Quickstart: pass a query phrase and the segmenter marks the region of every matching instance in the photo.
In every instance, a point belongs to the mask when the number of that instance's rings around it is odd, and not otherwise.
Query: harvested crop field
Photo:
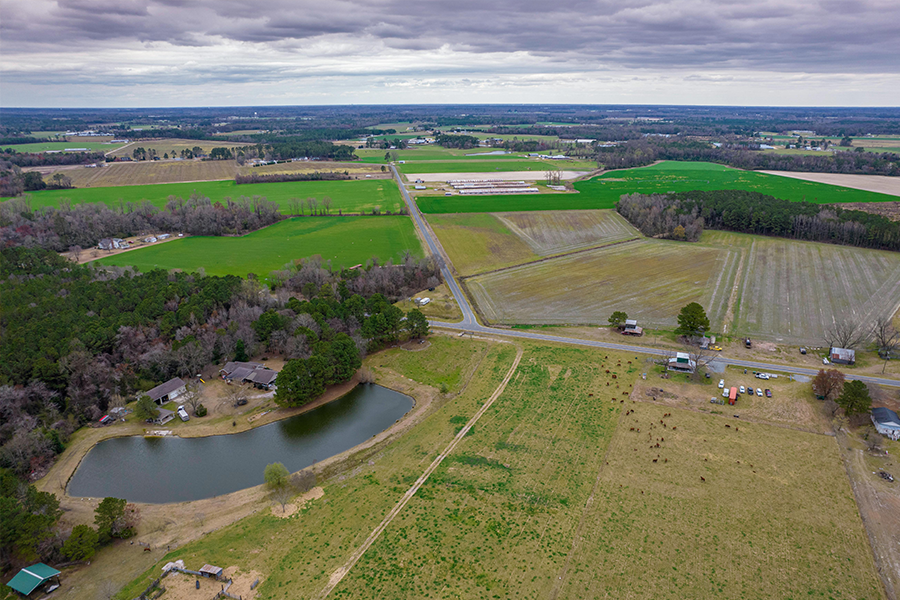
[[[676,316],[682,307],[693,301],[700,302],[706,310],[713,328],[721,327],[737,268],[739,253],[728,248],[645,239],[566,256],[468,279],[466,283],[483,315],[490,321],[504,323],[538,323],[559,324],[604,323],[613,311],[624,310],[646,324],[667,327],[676,326]]]
[[[638,402],[627,406],[635,412],[621,419],[599,478],[593,502],[585,507],[582,524],[559,578],[559,598],[639,598],[656,599],[709,598],[864,598],[875,600],[883,596],[868,542],[834,438],[827,436]]]
[[[88,168],[81,165],[72,166],[27,168],[26,171],[38,171],[44,174],[45,179],[57,171],[71,177],[73,185],[77,188],[119,186],[229,180],[234,178],[237,173],[245,174],[254,173],[264,174],[271,173],[304,173],[334,171],[342,172],[346,171],[352,174],[370,174],[376,177],[387,177],[378,168],[372,165],[318,162],[299,162],[253,167],[239,167],[234,160],[203,161],[199,160],[169,161],[149,161],[106,163],[98,168]]]
[[[748,243],[734,331],[752,336],[821,345],[826,330],[836,321],[846,317],[861,324],[872,324],[877,317],[892,315],[900,306],[900,253],[808,242],[716,232],[715,238],[723,243]]]
[[[640,233],[622,217],[613,211],[558,211],[554,212],[534,212],[496,213],[495,216],[501,221],[516,235],[529,245],[536,254],[544,256],[572,251],[601,244],[606,244],[639,237]]]
[[[456,270],[463,275],[470,275],[488,270],[530,262],[540,258],[526,243],[519,238],[495,216],[491,214],[457,214],[429,215],[427,220],[450,258]]]
[[[378,217],[309,217],[288,219],[241,237],[192,237],[139,249],[101,259],[97,263],[107,265],[132,266],[141,271],[156,269],[194,271],[202,267],[208,275],[234,275],[243,276],[253,272],[263,280],[271,271],[282,269],[286,264],[299,259],[319,255],[325,264],[332,260],[332,268],[349,267],[377,257],[382,264],[390,260],[399,261],[407,249],[417,256],[422,256],[422,249],[410,218],[405,216],[382,216]]]
[[[896,196],[900,196],[900,178],[884,176],[828,173],[815,173],[772,171],[758,171],[761,173],[790,178],[826,184]]]
[[[148,151],[154,149],[162,159],[166,153],[172,157],[179,156],[182,150],[199,147],[202,153],[208,154],[213,148],[219,147],[231,149],[255,145],[244,143],[238,143],[221,140],[206,140],[176,139],[138,139],[110,153],[111,156],[132,156],[135,149],[142,148]]]

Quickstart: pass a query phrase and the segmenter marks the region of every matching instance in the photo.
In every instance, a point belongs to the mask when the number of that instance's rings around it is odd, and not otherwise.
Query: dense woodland
[[[264,197],[241,197],[213,203],[209,198],[195,194],[186,200],[172,195],[163,210],[146,201],[139,203],[124,202],[115,209],[100,203],[77,204],[71,205],[63,202],[59,208],[49,207],[31,209],[27,198],[17,198],[0,203],[0,246],[38,247],[58,251],[73,251],[76,255],[80,250],[95,247],[101,239],[111,237],[125,237],[160,232],[179,232],[194,235],[239,235],[262,228],[284,218],[277,203],[269,201]]]
[[[625,194],[616,205],[617,211],[648,236],[697,241],[704,228],[717,229],[871,248],[900,251],[900,223],[879,215],[806,202],[793,202],[749,191],[724,190],[720,191],[696,191],[662,195]]]
[[[0,346],[0,466],[26,477],[46,465],[60,451],[75,428],[102,415],[109,407],[174,376],[190,376],[213,364],[269,351],[303,361],[318,374],[315,387],[345,380],[358,367],[361,356],[409,333],[421,335],[421,314],[408,319],[392,303],[407,294],[439,283],[439,268],[429,260],[409,257],[402,263],[333,273],[314,260],[280,271],[275,290],[269,290],[253,278],[217,277],[157,270],[140,275],[124,268],[99,268],[74,264],[54,252],[39,248],[8,247],[0,252],[0,292],[4,300],[0,323],[4,333]],[[301,394],[280,398],[286,404],[299,404],[309,399]]]

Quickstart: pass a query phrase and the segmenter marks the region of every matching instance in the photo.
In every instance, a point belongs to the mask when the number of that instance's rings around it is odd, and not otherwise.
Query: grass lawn
[[[213,202],[220,202],[227,197],[235,199],[241,196],[262,196],[280,204],[282,213],[288,214],[290,210],[290,199],[297,198],[304,201],[311,196],[317,198],[320,207],[323,196],[329,196],[332,200],[332,214],[341,210],[348,213],[369,212],[378,205],[383,212],[398,212],[402,205],[402,198],[394,180],[353,180],[348,181],[310,181],[237,185],[232,181],[219,181],[71,189],[67,190],[47,190],[29,193],[32,208],[58,205],[61,199],[69,199],[74,203],[103,203],[113,207],[119,206],[121,201],[139,203],[147,199],[159,208],[164,207],[170,196],[187,198],[196,193],[209,197]]]
[[[235,275],[244,276],[253,272],[262,278],[292,261],[317,255],[336,268],[364,263],[375,255],[382,264],[390,260],[398,261],[407,249],[417,256],[422,256],[422,250],[411,220],[406,216],[381,216],[377,217],[306,217],[289,219],[241,237],[192,237],[109,256],[98,261],[103,265],[132,266],[142,271],[160,268],[193,271],[201,267],[210,275]]]
[[[482,212],[589,209],[613,208],[621,195],[631,193],[647,194],[699,190],[735,189],[754,191],[793,201],[806,201],[822,203],[896,201],[895,196],[735,169],[710,163],[667,161],[654,166],[610,172],[598,177],[574,183],[577,194],[538,194],[526,196],[486,196],[474,197],[458,196],[423,197],[418,200],[420,209],[426,213]],[[559,166],[566,169],[567,160]]]

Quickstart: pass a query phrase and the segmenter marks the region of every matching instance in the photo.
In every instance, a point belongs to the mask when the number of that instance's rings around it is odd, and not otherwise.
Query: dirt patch
[[[280,505],[276,505],[272,507],[272,514],[277,517],[281,518],[285,518],[289,517],[304,507],[306,503],[312,500],[320,498],[325,495],[323,488],[317,486],[311,490],[297,497],[293,502],[286,505],[283,511]]]
[[[815,182],[892,195],[900,197],[900,178],[894,177],[871,175],[840,174],[828,173],[791,172],[776,171],[760,171],[758,172],[774,175]]]
[[[166,590],[161,598],[167,600],[211,600],[222,588],[224,584],[212,579],[177,572],[169,575],[161,581],[161,585]],[[199,580],[199,588],[196,586]]]
[[[232,579],[232,584],[229,588],[228,592],[233,596],[239,597],[245,600],[250,600],[256,596],[257,587],[251,591],[252,584],[259,579],[262,584],[262,578],[260,573],[252,570],[247,572],[242,572],[235,566],[231,566],[224,569],[225,576]]]
[[[426,339],[419,340],[411,340],[401,345],[401,348],[408,351],[419,351],[427,349],[431,346],[431,342]]]

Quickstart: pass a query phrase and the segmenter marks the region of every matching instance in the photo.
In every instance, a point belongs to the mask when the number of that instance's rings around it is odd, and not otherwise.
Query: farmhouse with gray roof
[[[186,384],[181,378],[174,378],[166,382],[155,387],[146,393],[155,402],[160,405],[175,399],[186,391]]]

